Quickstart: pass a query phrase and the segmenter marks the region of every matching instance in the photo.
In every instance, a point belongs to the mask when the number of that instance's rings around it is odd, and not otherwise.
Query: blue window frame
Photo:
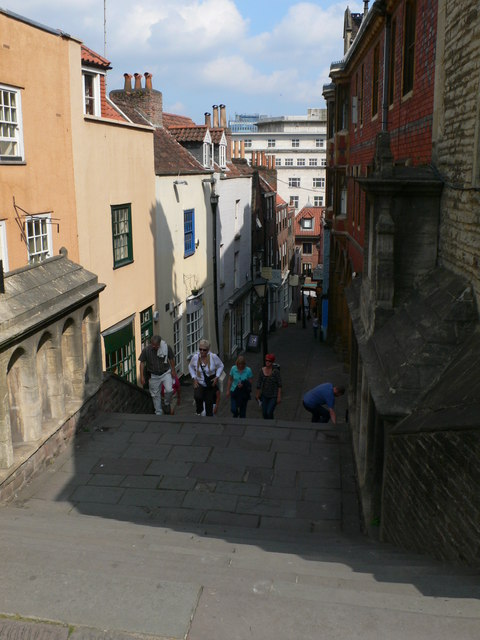
[[[184,256],[186,257],[195,254],[195,218],[194,209],[190,209],[188,210],[184,210]]]

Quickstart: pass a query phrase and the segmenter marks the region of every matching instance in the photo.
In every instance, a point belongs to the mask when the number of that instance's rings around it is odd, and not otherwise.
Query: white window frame
[[[304,158],[297,158],[297,166],[302,166],[302,167],[306,166],[306,159]]]
[[[326,158],[322,158],[321,161],[321,165],[322,167],[326,167],[327,166],[327,162]]]
[[[298,177],[289,177],[288,180],[288,186],[291,188],[300,188],[300,178]]]
[[[7,240],[6,229],[6,221],[2,220],[4,221],[0,221],[0,258],[3,262],[3,268],[4,272],[9,271],[8,254]]]
[[[267,139],[267,148],[274,148],[276,145],[276,140],[274,139]]]
[[[296,208],[300,207],[299,206],[299,196],[290,196],[290,201],[289,206]]]
[[[282,162],[281,163],[281,158],[277,157],[275,159],[275,165],[276,167],[281,166]]]
[[[203,305],[200,305],[199,308],[194,310],[190,313],[187,312],[186,321],[186,330],[188,356],[192,355],[198,351],[199,342],[203,337]]]
[[[285,161],[285,166],[293,166],[293,158],[286,158]]]
[[[323,206],[323,202],[324,200],[323,196],[314,196],[314,206],[318,206],[319,207]]]
[[[314,167],[318,166],[318,159],[316,158],[309,158],[309,165],[310,167]]]
[[[101,97],[100,74],[88,68],[82,68],[82,79],[83,101],[83,111],[84,115],[89,116],[101,117]],[[92,77],[93,83],[92,82],[93,96],[90,98],[93,102],[93,113],[88,113],[87,110],[86,77]]]
[[[27,243],[28,264],[34,264],[53,256],[52,241],[51,216],[48,213],[47,215],[42,215],[27,217],[25,220],[25,235]],[[33,241],[35,245],[39,242],[42,237],[46,243],[46,248],[42,247],[39,249],[35,246],[35,251],[31,252],[30,249],[30,241]],[[33,222],[35,234],[31,235],[29,233],[29,228]],[[40,234],[36,232],[40,230]]]
[[[222,169],[226,167],[226,145],[224,144],[220,144],[219,147],[219,165]]]
[[[251,148],[252,146],[252,140],[250,139],[245,139],[244,142],[244,147],[247,148]]]
[[[184,374],[183,367],[183,316],[182,316],[174,320],[173,329],[173,347],[175,362],[175,367],[177,374]]]
[[[303,218],[301,221],[301,228],[304,229],[313,229],[313,219],[311,218]]]
[[[0,84],[0,162],[4,163],[13,162],[25,162],[24,151],[22,110],[21,99],[21,93],[19,89],[6,85]],[[13,147],[14,153],[2,153],[1,148],[5,144]],[[12,107],[11,100],[12,95],[14,98],[14,104]],[[7,101],[7,95],[9,96]]]
[[[325,178],[321,177],[314,177],[313,180],[313,187],[316,188],[325,188]]]
[[[291,140],[292,144],[292,148],[299,148],[300,146],[300,139],[296,138]]]

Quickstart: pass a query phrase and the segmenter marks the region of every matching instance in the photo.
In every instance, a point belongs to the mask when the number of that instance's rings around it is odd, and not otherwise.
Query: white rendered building
[[[312,108],[303,116],[260,117],[256,124],[256,131],[235,131],[234,121],[230,121],[229,125],[232,129],[232,140],[243,142],[245,157],[251,162],[251,154],[264,152],[267,156],[274,155],[277,172],[277,191],[281,197],[298,211],[308,204],[312,206],[325,206],[326,151],[327,109]]]

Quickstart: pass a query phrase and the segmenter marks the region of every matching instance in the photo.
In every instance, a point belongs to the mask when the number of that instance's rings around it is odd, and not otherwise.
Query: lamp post
[[[253,285],[258,298],[262,301],[262,343],[263,361],[268,351],[268,282],[266,279],[261,277],[254,280]]]
[[[302,328],[305,329],[306,327],[305,316],[304,295],[303,290],[303,286],[305,282],[305,275],[303,274],[299,276],[300,288],[301,311],[302,319]]]

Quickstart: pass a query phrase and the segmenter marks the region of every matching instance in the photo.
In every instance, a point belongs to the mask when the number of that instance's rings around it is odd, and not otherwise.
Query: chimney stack
[[[224,104],[221,104],[220,107],[220,125],[222,128],[226,128],[227,127],[226,114],[226,108]]]
[[[136,73],[134,74],[135,82],[135,90],[140,90],[142,89],[141,85],[141,81],[142,75],[138,73]]]
[[[214,128],[218,128],[219,124],[218,111],[218,105],[213,105],[212,110],[213,108],[213,126]]]
[[[124,91],[127,93],[131,93],[132,89],[132,75],[127,73],[124,73]]]
[[[364,16],[366,16],[368,12],[369,0],[364,0]]]
[[[146,72],[144,73],[145,81],[145,88],[147,91],[151,91],[152,89],[152,74],[148,72]]]
[[[205,125],[209,128],[211,128],[211,115],[209,112],[205,112],[204,117],[205,115]]]
[[[245,141],[242,139],[240,142],[240,158],[245,158]]]

